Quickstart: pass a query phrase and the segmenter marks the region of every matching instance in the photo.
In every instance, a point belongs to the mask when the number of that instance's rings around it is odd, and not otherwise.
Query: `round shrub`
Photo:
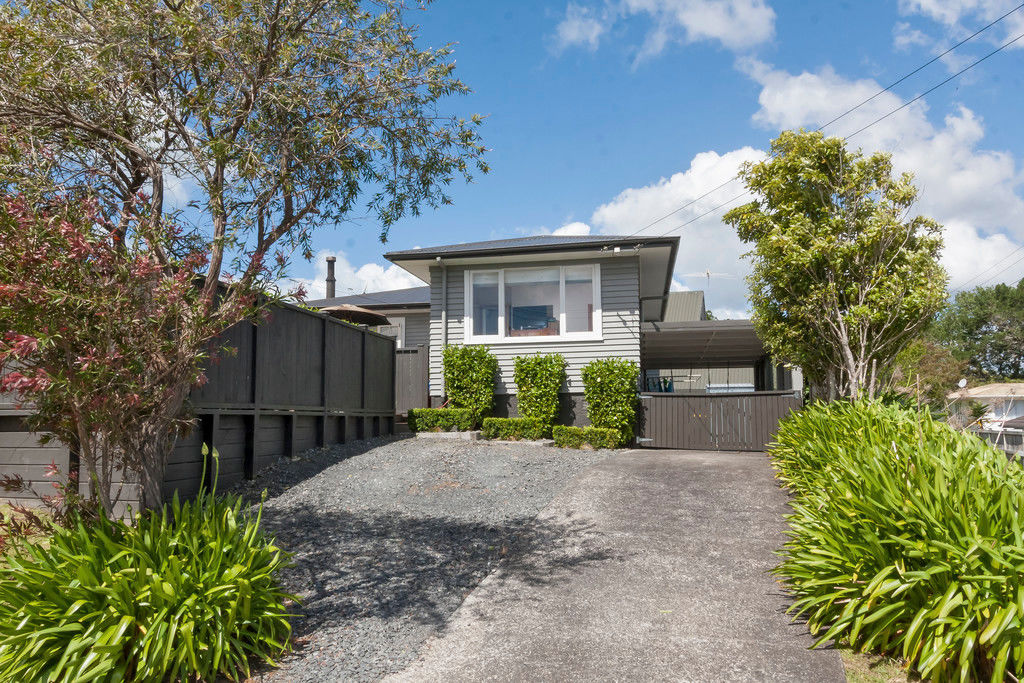
[[[618,358],[606,358],[593,360],[582,369],[582,377],[589,421],[594,427],[617,430],[620,438],[619,445],[628,445],[633,439],[638,397],[637,386],[639,371],[637,363]]]
[[[518,356],[514,358],[514,380],[517,390],[518,411],[521,416],[538,420],[549,427],[555,423],[559,413],[559,392],[566,379],[566,362],[562,354],[546,354],[548,355]]]
[[[252,518],[242,511],[239,497],[218,497],[208,492],[187,503],[174,503],[138,516],[135,526],[102,516],[91,526],[80,523],[67,529],[55,528],[48,547],[21,545],[9,559],[9,567],[0,568],[0,680],[44,680],[57,681],[128,680],[139,681],[243,679],[250,675],[249,659],[255,658],[270,662],[288,648],[291,630],[284,602],[293,598],[280,590],[277,574],[288,558],[259,529],[259,514]]]
[[[1019,679],[1024,673],[1024,536],[1019,515],[1024,505],[1024,472],[1019,464],[978,438],[934,420],[929,414],[877,402],[837,402],[813,406],[784,420],[770,451],[782,479],[793,494],[789,536],[778,571],[797,598],[792,610],[807,618],[809,627],[823,642],[844,638],[857,650],[871,650],[903,657],[924,679],[1003,681],[1007,672]]]

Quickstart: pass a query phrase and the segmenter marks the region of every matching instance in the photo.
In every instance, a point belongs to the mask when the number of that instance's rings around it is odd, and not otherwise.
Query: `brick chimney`
[[[326,298],[330,299],[335,297],[336,293],[335,265],[336,259],[333,255],[326,258],[327,266],[326,289]]]

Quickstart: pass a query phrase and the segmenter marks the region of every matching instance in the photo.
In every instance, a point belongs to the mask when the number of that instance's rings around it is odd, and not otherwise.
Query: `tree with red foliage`
[[[0,51],[7,59],[0,73],[0,197],[4,197],[0,276],[4,358],[22,367],[8,369],[3,386],[37,405],[37,422],[76,445],[101,493],[117,467],[139,471],[144,504],[159,503],[163,466],[181,422],[185,399],[197,381],[209,341],[254,310],[256,292],[272,291],[295,249],[309,257],[312,231],[350,220],[361,204],[379,224],[382,241],[395,220],[451,201],[446,187],[458,176],[470,181],[473,167],[486,173],[476,116],[466,120],[438,111],[442,99],[470,91],[455,75],[449,47],[418,49],[415,27],[404,24],[405,0],[259,0],[242,4],[224,0],[75,0],[19,0],[0,5]],[[193,199],[186,208],[167,206],[165,187],[185,187]]]
[[[6,331],[0,343],[0,363],[6,371],[0,378],[0,391],[14,393],[33,404],[32,428],[47,432],[75,448],[94,495],[108,513],[114,509],[124,480],[146,483],[147,474],[159,482],[166,456],[180,430],[188,424],[181,407],[190,389],[202,381],[202,366],[215,333],[252,310],[252,297],[234,296],[212,310],[204,303],[202,289],[195,285],[206,265],[206,255],[196,251],[175,262],[172,275],[166,275],[148,242],[132,229],[133,240],[125,244],[98,219],[94,206],[80,203],[37,209],[25,198],[4,198],[0,204],[0,328]]]

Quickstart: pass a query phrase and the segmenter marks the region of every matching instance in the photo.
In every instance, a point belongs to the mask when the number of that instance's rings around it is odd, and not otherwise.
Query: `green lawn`
[[[861,654],[844,645],[839,647],[848,683],[905,683],[909,681],[920,681],[919,677],[907,673],[900,660],[869,654]]]

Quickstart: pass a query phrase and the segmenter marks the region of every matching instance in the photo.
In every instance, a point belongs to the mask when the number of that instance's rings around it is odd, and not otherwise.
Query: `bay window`
[[[467,270],[465,283],[466,301],[465,339],[467,343],[517,342],[550,340],[601,339],[599,267],[596,263],[584,265]]]

